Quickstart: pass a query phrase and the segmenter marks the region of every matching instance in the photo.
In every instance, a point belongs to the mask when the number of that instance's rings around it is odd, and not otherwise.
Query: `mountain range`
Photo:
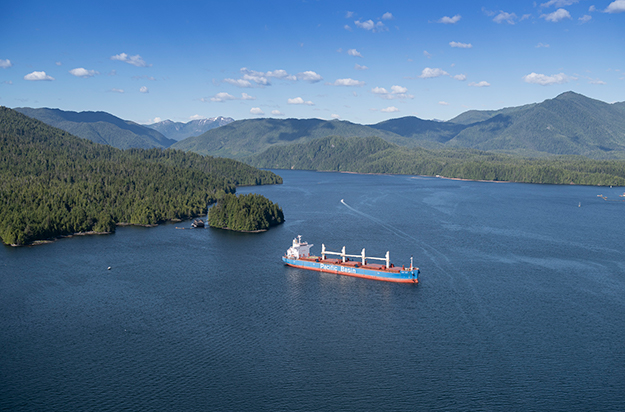
[[[105,112],[77,112],[46,108],[33,108],[21,107],[13,109],[18,112],[70,133],[76,136],[90,140],[97,143],[109,145],[120,149],[137,148],[167,148],[176,141],[169,139],[159,132],[155,130],[130,121],[124,120]]]
[[[151,124],[144,125],[147,127],[156,130],[168,138],[178,141],[185,139],[192,136],[197,136],[202,134],[209,130],[228,124],[234,121],[234,118],[219,116],[211,118],[193,120],[186,123],[167,120]]]
[[[412,116],[393,119],[370,125],[359,125],[347,121],[311,119],[255,119],[241,120],[173,144],[173,148],[204,154],[236,158],[240,159],[263,151],[272,146],[306,142],[325,136],[359,137],[378,136],[389,142],[408,147],[421,147],[431,149],[452,148],[468,148],[534,157],[554,155],[580,155],[597,159],[625,159],[625,102],[610,104],[572,92],[566,92],[554,98],[537,103],[491,111],[468,111],[446,122],[420,119]]]
[[[22,113],[81,137],[120,148],[137,147],[141,148],[166,147],[207,155],[242,159],[262,152],[271,147],[302,143],[329,136],[348,137],[379,137],[388,142],[410,148],[442,149],[447,148],[467,148],[532,157],[541,157],[555,155],[579,155],[597,159],[625,159],[625,102],[607,103],[572,92],[566,92],[542,102],[494,110],[470,110],[448,121],[426,120],[411,116],[387,120],[376,124],[363,125],[341,120],[260,118],[234,121],[230,118],[220,117],[181,123],[168,120],[147,126],[124,120],[103,112],[67,112],[56,109],[16,108]],[[177,141],[187,135],[192,136]]]

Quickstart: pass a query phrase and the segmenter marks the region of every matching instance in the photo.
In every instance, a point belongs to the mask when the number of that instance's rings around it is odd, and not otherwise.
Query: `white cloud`
[[[371,90],[371,92],[386,100],[401,99],[411,99],[415,97],[411,94],[407,94],[407,88],[402,86],[397,85],[393,85],[389,93],[387,89],[380,87],[376,87]]]
[[[453,41],[449,43],[450,46],[454,48],[471,48],[473,47],[471,43],[462,43]]]
[[[194,120],[205,119],[205,117],[203,116],[201,116],[197,114],[195,115],[193,115],[189,117],[189,120]],[[159,120],[160,122],[160,118],[158,118]]]
[[[591,84],[596,85],[604,85],[607,83],[603,81],[598,79],[592,79],[588,82]]]
[[[579,2],[579,0],[551,0],[547,2],[540,5],[542,7],[551,7],[549,6],[561,7],[568,6]]]
[[[392,14],[393,13],[387,12],[383,14],[382,17],[383,20],[392,20],[394,18]]]
[[[111,91],[117,93],[124,93],[124,90],[122,89],[112,88]]]
[[[440,19],[437,21],[438,23],[449,24],[454,24],[460,20],[461,19],[461,15],[455,15],[452,17],[445,16]]]
[[[538,74],[533,72],[525,76],[523,76],[523,80],[528,83],[544,85],[561,84],[566,83],[572,80],[576,80],[576,78],[567,76],[563,73],[556,74],[550,76],[542,74]]]
[[[481,81],[479,82],[471,82],[467,85],[469,86],[476,87],[489,87],[490,85],[491,84],[485,81]]]
[[[596,11],[596,7],[593,5],[590,6],[588,11],[590,12],[594,12]]]
[[[3,81],[2,83],[4,84],[11,85],[14,83],[11,81]]]
[[[243,79],[249,81],[253,81],[257,84],[264,85],[269,85],[270,83],[265,74],[266,73],[250,70],[244,67],[239,70],[243,73]]]
[[[444,75],[448,75],[449,74],[445,71],[439,68],[431,68],[427,67],[422,70],[422,74],[417,77],[424,78],[432,78],[439,77]]]
[[[264,114],[263,110],[258,107],[253,107],[255,108],[251,108],[250,111],[251,114],[260,115],[264,115]]]
[[[162,118],[158,117],[153,118],[155,119],[150,120],[149,124],[158,123],[162,121]]]
[[[439,101],[438,104],[441,105],[446,106],[451,105],[447,102],[443,101]]]
[[[296,76],[288,74],[285,70],[281,69],[280,69],[273,71],[269,71],[265,73],[266,76],[280,79],[284,79],[293,81],[297,80]]]
[[[616,0],[609,4],[607,8],[603,12],[610,13],[617,13],[624,12],[625,10],[625,0]]]
[[[143,93],[149,93],[149,89],[145,86],[143,86],[140,88],[140,92]]]
[[[360,52],[359,52],[355,49],[350,49],[347,51],[348,55],[355,57],[363,57]]]
[[[258,85],[265,86],[271,85],[269,78],[274,78],[293,81],[297,81],[297,76],[289,74],[288,72],[282,69],[278,69],[273,71],[262,72],[253,70],[244,67],[240,69],[242,77],[238,79],[227,78],[223,80],[225,82],[234,85],[234,86],[248,88],[253,86],[252,82]],[[307,73],[315,73],[313,72],[304,72]]]
[[[338,119],[341,117],[337,114],[331,114],[331,118],[334,119]]]
[[[297,97],[295,98],[289,98],[287,101],[288,104],[296,104],[309,105],[313,105],[315,104],[311,101],[304,101],[301,97]]]
[[[361,65],[360,65],[356,63],[354,67],[354,69],[359,70],[367,70],[368,68],[367,66]]]
[[[344,25],[344,29],[350,31],[352,31],[352,29],[349,25],[345,24],[347,25]]]
[[[389,106],[389,107],[382,109],[379,111],[386,113],[399,112],[399,109],[397,107],[393,106]]]
[[[535,47],[538,48],[548,48],[551,46],[548,44],[544,44],[541,42]]]
[[[280,112],[282,111],[276,110],[272,110],[271,114],[274,116],[284,116],[284,113]]]
[[[432,56],[433,55],[428,52],[424,50],[423,53],[424,56],[428,58],[431,58]]]
[[[238,98],[225,92],[222,92],[218,93],[214,96],[210,98],[210,101],[217,102],[223,102],[229,100],[254,100],[257,99],[253,96],[246,94],[248,93],[243,93],[241,94],[241,98]],[[202,99],[200,100],[204,102],[209,101],[206,99]]]
[[[237,98],[225,92],[221,92],[219,93],[218,93],[214,96],[210,98],[211,101],[216,102],[223,102],[229,100],[234,100]]]
[[[248,88],[252,87],[252,85],[250,81],[242,79],[235,79],[227,78],[223,80],[224,82],[235,86],[244,88]]]
[[[0,68],[2,68],[4,69],[12,67],[12,64],[10,60],[9,59],[3,60],[5,59],[0,59]]]
[[[509,13],[502,11],[498,14],[498,15],[493,18],[493,21],[499,24],[505,22],[509,24],[514,25],[516,21],[514,21],[517,17],[515,13]]]
[[[355,86],[360,87],[358,86],[362,86],[366,83],[364,81],[360,81],[349,78],[344,78],[346,79],[338,79],[333,83],[331,83],[331,85],[338,86]]]
[[[92,77],[98,74],[99,74],[99,72],[94,70],[89,70],[82,68],[76,68],[69,71],[69,73],[73,75],[73,76],[85,78]]]
[[[465,81],[467,78],[467,76],[463,74],[460,74],[452,76],[454,79],[461,81]]]
[[[354,13],[355,12],[349,11],[347,11],[346,14],[347,15],[344,17],[349,18],[353,17]]]
[[[306,81],[310,83],[315,83],[320,81],[323,80],[322,76],[313,71],[306,71],[297,74],[297,78],[301,80]]]
[[[355,23],[357,27],[362,28],[366,30],[373,30],[375,27],[375,23],[371,20],[367,20],[369,21],[362,22],[359,20],[358,20],[353,23]]]
[[[130,56],[125,53],[123,53],[113,56],[110,57],[111,60],[115,60],[125,62],[132,65],[139,67],[147,67],[151,66],[151,64],[149,65],[142,59],[140,55]]]
[[[564,19],[571,19],[570,13],[566,10],[561,8],[552,13],[546,14],[541,15],[540,17],[545,19],[546,21],[550,21],[555,23],[563,20]]]
[[[391,86],[392,93],[397,94],[403,94],[407,92],[407,88],[405,87],[400,86],[396,85],[392,85],[394,86]]]
[[[376,23],[374,23],[371,19],[363,22],[359,21],[361,20],[354,21],[354,23],[357,27],[374,32],[379,32],[388,30],[384,24],[380,20]]]
[[[50,81],[55,80],[54,78],[46,74],[45,71],[35,71],[33,72],[28,74],[24,76],[25,81],[26,80],[33,81]]]
[[[585,23],[591,20],[593,18],[589,15],[584,15],[578,19],[581,23]]]
[[[58,66],[61,66],[62,64],[62,63],[58,61],[54,63]]]

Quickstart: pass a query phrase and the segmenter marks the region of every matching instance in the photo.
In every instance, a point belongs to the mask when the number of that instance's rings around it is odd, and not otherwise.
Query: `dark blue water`
[[[178,230],[189,222],[146,228],[125,227],[110,236],[76,237],[41,246],[20,248],[0,247],[0,410],[233,410],[300,411],[323,410],[622,410],[625,406],[625,203],[602,201],[597,193],[617,199],[624,189],[451,181],[431,178],[281,171],[283,186],[241,188],[239,193],[261,192],[283,208],[287,223],[262,234],[244,234],[215,230]],[[395,265],[409,264],[411,254],[422,271],[419,285],[394,284],[283,267],[280,257],[298,233],[315,245],[312,252],[319,253],[322,242],[332,251],[346,246],[349,254],[366,247],[368,255],[381,256],[389,249]]]

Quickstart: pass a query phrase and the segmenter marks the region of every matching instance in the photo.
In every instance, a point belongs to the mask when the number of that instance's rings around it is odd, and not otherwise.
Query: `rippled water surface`
[[[151,228],[124,227],[111,236],[74,237],[43,246],[0,249],[0,410],[233,410],[300,411],[323,410],[623,410],[625,398],[625,203],[600,200],[597,193],[616,200],[624,188],[607,188],[468,182],[416,177],[277,171],[284,179],[284,185],[241,188],[238,193],[259,192],[283,207],[286,224],[261,234],[242,234],[210,229],[188,230],[190,221]],[[283,267],[280,257],[298,233],[314,245],[313,252],[319,254],[322,242],[332,251],[344,246],[355,255],[365,246],[368,255],[383,256],[389,249],[395,265],[409,264],[411,254],[421,270],[419,285],[394,284]]]

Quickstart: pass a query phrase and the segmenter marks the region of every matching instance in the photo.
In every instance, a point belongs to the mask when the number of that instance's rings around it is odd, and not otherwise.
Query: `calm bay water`
[[[616,199],[625,189],[469,182],[407,176],[384,176],[292,171],[277,171],[284,179],[284,185],[238,189],[240,193],[259,192],[280,205],[285,212],[286,224],[261,234],[244,234],[215,230],[179,230],[190,222],[147,228],[125,227],[110,236],[75,237],[44,246],[0,249],[0,410],[292,410],[622,410],[625,406],[625,203],[600,200],[597,193]],[[331,251],[346,246],[349,254],[366,247],[368,255],[383,256],[388,249],[395,265],[409,264],[411,254],[421,270],[419,285],[392,284],[284,267],[280,258],[297,234],[315,245],[312,252],[319,253],[323,242]]]

